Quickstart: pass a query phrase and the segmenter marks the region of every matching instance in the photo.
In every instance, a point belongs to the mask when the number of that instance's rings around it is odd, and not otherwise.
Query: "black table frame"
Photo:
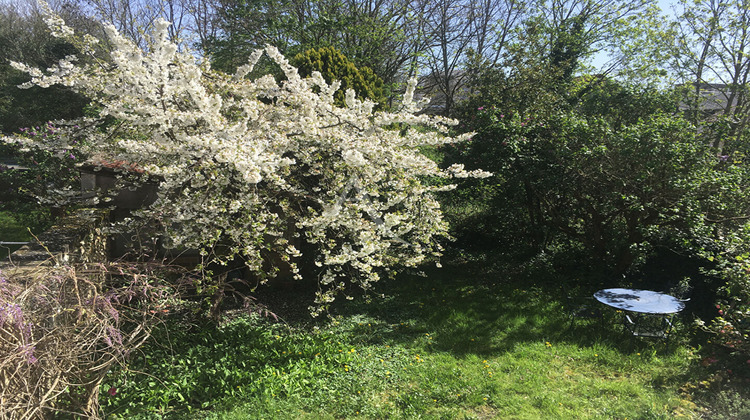
[[[624,326],[633,336],[653,338],[667,339],[674,328],[673,316],[683,310],[686,302],[667,294],[648,290],[617,288],[615,289],[601,289],[593,295],[596,300],[605,305],[625,312],[623,322]]]

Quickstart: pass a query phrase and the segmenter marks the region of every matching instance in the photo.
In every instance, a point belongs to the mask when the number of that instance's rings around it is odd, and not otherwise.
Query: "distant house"
[[[696,84],[680,85],[689,92],[689,99],[680,104],[679,109],[683,111],[689,110],[697,105],[703,119],[709,119],[714,116],[725,113],[727,111],[732,111],[736,109],[738,105],[744,104],[746,87],[742,86],[734,86],[725,84],[711,83],[701,83],[698,90],[697,104],[692,96],[696,91]]]

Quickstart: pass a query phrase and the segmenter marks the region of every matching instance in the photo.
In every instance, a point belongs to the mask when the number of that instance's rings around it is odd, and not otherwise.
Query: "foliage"
[[[17,144],[2,142],[0,146],[0,156],[14,156],[15,160],[22,168],[16,169],[0,164],[0,191],[3,191],[0,203],[0,210],[12,212],[14,221],[20,225],[21,238],[14,239],[5,232],[1,239],[7,241],[31,240],[29,232],[39,234],[49,227],[59,217],[64,215],[68,206],[78,204],[76,198],[79,194],[80,184],[77,165],[82,159],[77,144],[71,144],[69,148],[56,151],[26,148]],[[26,140],[42,143],[55,143],[58,139],[58,128],[50,122],[42,126],[21,129],[17,136]]]
[[[35,273],[17,274],[12,267],[0,273],[0,377],[4,385],[0,391],[0,416],[4,418],[43,418],[50,414],[62,412],[73,413],[96,419],[100,413],[98,403],[99,387],[110,369],[123,361],[148,338],[150,329],[158,319],[160,312],[154,311],[154,306],[162,304],[173,296],[173,289],[159,283],[155,274],[147,267],[104,265],[93,271],[84,268],[61,265],[54,268],[42,269]]]
[[[750,399],[741,391],[727,390],[729,391],[722,391],[713,397],[712,405],[711,418],[718,420],[725,420],[742,419],[750,417]]]
[[[750,224],[745,223],[741,228],[731,231],[723,238],[717,252],[710,253],[709,259],[717,261],[717,268],[712,271],[726,282],[718,293],[719,300],[716,306],[716,316],[707,323],[701,320],[698,324],[708,331],[716,335],[714,341],[722,345],[743,357],[750,357]]]
[[[625,85],[597,76],[581,77],[573,80],[563,97],[559,95],[555,79],[544,79],[539,87],[526,89],[522,75],[536,73],[518,68],[517,73],[482,68],[477,81],[488,79],[497,84],[471,99],[465,107],[464,129],[476,132],[470,143],[448,148],[449,159],[463,160],[469,165],[491,169],[498,177],[474,183],[476,189],[465,194],[483,207],[485,216],[495,225],[496,239],[521,244],[518,238],[525,238],[530,249],[551,251],[561,245],[577,253],[577,259],[596,261],[608,269],[622,274],[655,246],[669,242],[670,246],[689,247],[710,240],[713,228],[706,227],[706,220],[730,220],[743,214],[746,178],[717,159],[703,138],[696,137],[694,127],[674,113],[676,95],[646,87]],[[558,98],[540,105],[522,100],[523,96]]]
[[[21,128],[41,125],[50,120],[62,118],[75,118],[83,115],[83,109],[87,102],[86,98],[73,92],[67,88],[59,86],[47,90],[36,87],[29,89],[19,89],[18,86],[29,81],[28,75],[11,67],[9,61],[23,61],[36,67],[47,68],[66,56],[76,52],[73,45],[50,35],[41,17],[37,14],[23,12],[8,4],[0,6],[0,130],[6,133],[15,132]]]
[[[9,142],[0,144],[0,155],[15,156],[19,165],[25,168],[20,170],[13,170],[0,166],[0,188],[5,192],[0,205],[0,209],[13,210],[20,216],[39,210],[40,205],[53,210],[53,217],[59,216],[63,208],[70,203],[70,197],[76,195],[79,188],[78,170],[75,166],[82,160],[77,139],[73,140],[68,148],[55,151],[24,147],[18,143]],[[55,144],[59,139],[59,128],[50,122],[42,126],[21,129],[17,137],[23,140],[19,143],[34,142],[45,144]],[[36,222],[30,221],[29,226],[43,225],[44,221],[40,220]]]
[[[403,70],[403,65],[409,61],[415,53],[413,45],[420,43],[418,28],[412,24],[417,16],[409,13],[411,4],[398,0],[376,2],[302,1],[290,2],[275,0],[220,0],[219,4],[217,24],[221,30],[217,35],[205,40],[202,46],[212,57],[213,63],[217,68],[230,73],[235,71],[254,50],[269,45],[275,46],[285,55],[291,57],[308,50],[331,47],[339,50],[359,68],[368,67],[380,78],[389,84],[397,82]]]
[[[0,236],[4,241],[15,242],[27,241],[31,239],[26,228],[22,223],[18,221],[13,213],[8,211],[0,211]]]
[[[72,56],[62,61],[48,74],[19,63],[13,65],[33,75],[33,82],[43,87],[61,83],[87,95],[101,107],[98,118],[88,118],[68,127],[54,145],[16,138],[10,141],[60,151],[78,145],[85,157],[96,155],[106,162],[127,162],[138,169],[129,173],[146,181],[159,178],[159,197],[153,205],[139,212],[132,222],[158,223],[169,247],[200,249],[207,263],[226,264],[237,257],[262,282],[285,269],[298,279],[302,277],[297,264],[303,249],[320,269],[317,311],[332,301],[335,294],[353,283],[367,289],[392,267],[401,264],[412,267],[441,252],[440,239],[447,229],[432,191],[451,187],[430,187],[423,183],[425,177],[460,178],[489,175],[479,170],[468,172],[458,163],[444,170],[420,153],[420,147],[461,141],[468,136],[449,137],[447,133],[451,120],[416,114],[422,106],[412,99],[416,81],[410,83],[401,106],[393,112],[374,112],[371,100],[358,101],[353,90],[346,91],[346,108],[333,105],[338,82],[329,85],[317,71],[305,80],[273,46],[254,52],[249,63],[230,76],[215,72],[167,40],[167,22],[159,21],[148,51],[143,51],[106,25],[109,40],[114,47],[111,66],[76,65]],[[264,52],[283,70],[286,80],[280,83],[269,75],[251,81],[245,77]],[[94,51],[97,42],[89,36],[79,40],[59,17],[49,16],[52,31],[78,44],[81,51]]]
[[[603,76],[584,75],[574,79],[567,93],[567,101],[573,105],[576,112],[588,116],[600,116],[606,119],[608,123],[616,129],[628,125],[637,124],[639,120],[644,120],[657,113],[672,114],[680,98],[678,91],[658,89],[648,85],[631,84],[623,83]]]
[[[358,68],[339,51],[331,47],[315,48],[296,55],[290,62],[298,69],[300,76],[305,77],[311,76],[313,72],[319,72],[328,84],[338,80],[341,84],[340,90],[334,94],[335,104],[340,107],[345,105],[345,92],[349,89],[353,89],[357,97],[370,100],[379,105],[383,105],[385,101],[383,81],[367,67]]]

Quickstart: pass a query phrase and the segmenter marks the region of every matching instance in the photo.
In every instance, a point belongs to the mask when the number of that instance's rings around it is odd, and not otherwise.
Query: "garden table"
[[[633,335],[660,338],[667,338],[672,326],[671,317],[685,308],[685,301],[664,293],[647,290],[619,288],[598,290],[594,295],[595,299],[608,306],[633,313],[633,315],[625,314],[625,326]]]

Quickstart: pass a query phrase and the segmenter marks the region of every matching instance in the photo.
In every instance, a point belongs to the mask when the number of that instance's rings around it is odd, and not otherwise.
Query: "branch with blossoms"
[[[189,52],[181,52],[167,37],[168,22],[157,21],[148,48],[143,51],[108,25],[104,25],[111,45],[111,66],[105,67],[69,57],[47,72],[14,63],[15,67],[29,72],[35,85],[63,84],[95,101],[100,108],[98,129],[86,132],[85,152],[108,160],[132,162],[152,177],[160,178],[158,200],[136,215],[141,220],[158,220],[169,246],[198,249],[221,264],[240,258],[253,273],[264,280],[276,275],[268,261],[275,261],[300,279],[299,258],[311,258],[320,269],[316,313],[333,300],[336,292],[352,282],[366,289],[394,265],[415,266],[441,254],[440,240],[447,237],[447,227],[433,194],[436,188],[423,183],[431,177],[454,178],[490,176],[484,171],[465,171],[460,164],[444,170],[420,152],[422,146],[459,142],[470,138],[470,133],[452,138],[448,130],[456,121],[418,113],[425,104],[413,101],[416,80],[410,81],[401,106],[395,112],[373,111],[374,103],[357,99],[353,91],[346,91],[345,108],[333,105],[339,83],[328,84],[318,72],[304,79],[272,45],[253,53],[248,62],[233,75],[221,74]],[[270,74],[250,81],[247,76],[264,53],[282,69],[286,80],[278,81]],[[53,34],[65,38],[75,36],[62,20],[53,17],[48,19]],[[95,50],[95,40],[78,40],[82,52]],[[104,123],[106,119],[118,121],[116,125]]]

